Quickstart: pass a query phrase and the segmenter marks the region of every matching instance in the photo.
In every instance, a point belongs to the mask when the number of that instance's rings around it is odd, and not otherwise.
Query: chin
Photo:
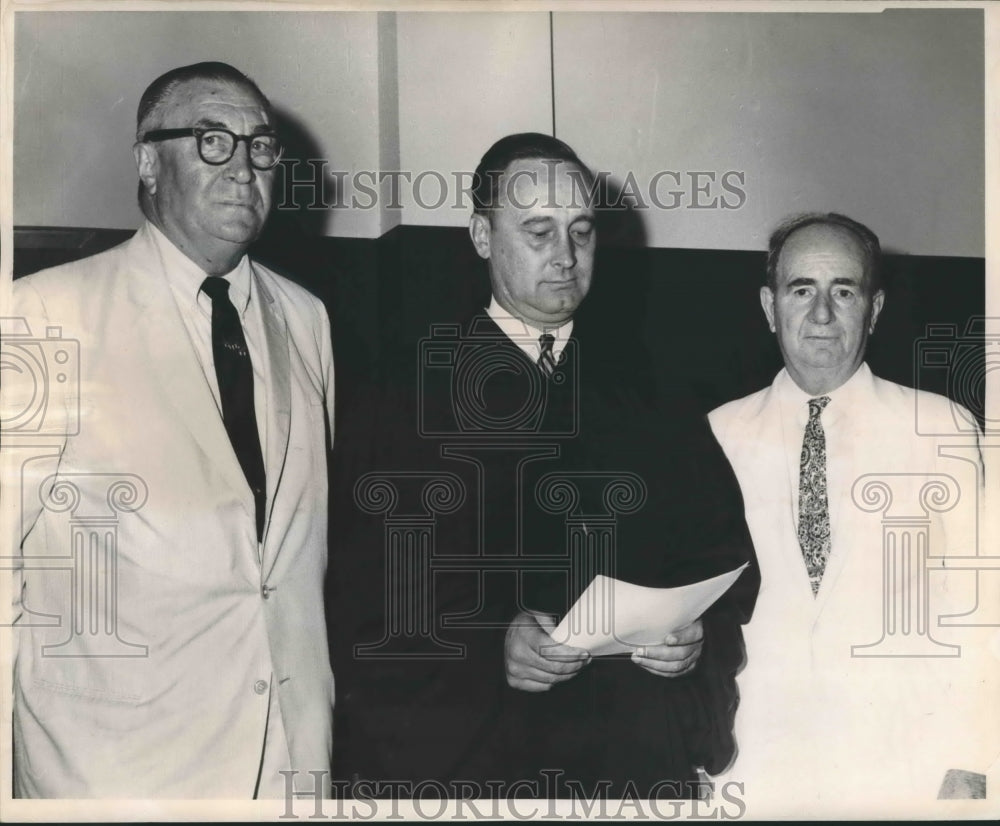
[[[259,235],[263,227],[263,222],[251,223],[228,224],[220,228],[216,236],[223,240],[236,244],[248,244],[253,242]]]

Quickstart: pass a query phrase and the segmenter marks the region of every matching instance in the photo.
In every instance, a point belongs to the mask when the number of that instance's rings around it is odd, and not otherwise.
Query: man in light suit
[[[15,578],[14,794],[25,797],[247,798],[284,795],[287,778],[330,768],[333,686],[326,636],[322,587],[327,561],[327,449],[333,426],[333,366],[329,321],[321,301],[246,256],[269,214],[274,170],[281,153],[269,101],[251,80],[226,63],[202,63],[169,71],[151,84],[139,102],[135,153],[145,223],[129,241],[103,254],[28,276],[14,284],[14,314],[40,337],[57,326],[63,340],[79,341],[79,382],[50,383],[45,422],[36,427],[34,456],[8,464],[22,488],[21,507],[9,520],[9,554],[21,554],[22,569]],[[8,424],[29,400],[32,388],[11,374],[4,390]],[[6,350],[17,356],[18,340],[9,336]]]
[[[770,328],[776,335],[786,365],[770,387],[714,410],[709,420],[740,481],[749,525],[760,564],[762,585],[754,616],[746,631],[747,663],[738,680],[741,698],[736,725],[738,755],[726,778],[743,782],[750,815],[860,816],[880,812],[927,814],[928,804],[964,785],[967,792],[979,786],[995,745],[995,702],[984,690],[995,668],[976,629],[955,626],[976,607],[976,571],[954,569],[941,557],[975,555],[977,502],[982,491],[981,454],[974,424],[964,437],[956,429],[954,414],[974,423],[970,414],[944,397],[887,382],[873,375],[863,359],[886,297],[879,283],[880,246],[871,230],[842,215],[810,213],[787,222],[771,238],[762,304]]]

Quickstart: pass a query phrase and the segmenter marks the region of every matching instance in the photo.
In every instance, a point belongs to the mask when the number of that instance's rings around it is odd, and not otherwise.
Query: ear
[[[138,142],[133,145],[133,153],[139,177],[148,195],[155,195],[156,187],[158,168],[158,153],[149,143]]]
[[[470,217],[469,231],[472,242],[479,256],[484,259],[489,259],[491,256],[491,228],[490,219],[484,215],[475,213]]]
[[[763,286],[760,290],[760,299],[763,310],[768,322],[769,329],[772,333],[776,332],[774,308],[774,294],[769,286]]]
[[[883,308],[885,297],[884,291],[880,289],[874,295],[872,299],[872,304],[871,317],[869,323],[869,334],[873,333],[878,319]]]

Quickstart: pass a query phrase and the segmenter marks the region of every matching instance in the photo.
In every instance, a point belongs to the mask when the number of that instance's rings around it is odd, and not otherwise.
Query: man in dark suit
[[[343,727],[337,736],[340,772],[349,777],[451,783],[448,794],[476,795],[686,797],[695,795],[696,766],[723,767],[731,759],[734,677],[742,656],[740,626],[750,615],[757,585],[753,565],[727,596],[694,623],[628,657],[592,658],[584,651],[555,643],[548,633],[598,572],[650,587],[686,584],[733,569],[753,556],[736,481],[705,421],[679,391],[669,400],[657,398],[638,344],[574,326],[574,316],[590,287],[596,243],[593,176],[569,146],[549,136],[531,133],[502,138],[484,156],[476,172],[470,234],[477,253],[487,261],[493,297],[488,307],[464,326],[433,330],[414,359],[345,418],[339,475],[338,520],[347,537],[338,573],[344,592],[332,601],[341,615],[333,630],[338,671]]]

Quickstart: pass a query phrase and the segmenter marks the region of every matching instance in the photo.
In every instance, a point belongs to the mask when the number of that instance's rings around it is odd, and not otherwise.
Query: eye
[[[572,234],[574,238],[582,242],[586,242],[589,241],[593,234],[593,226],[586,226],[572,229]]]

